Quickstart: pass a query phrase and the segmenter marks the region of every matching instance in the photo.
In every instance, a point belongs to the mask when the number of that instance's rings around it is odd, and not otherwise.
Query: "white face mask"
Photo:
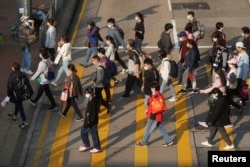
[[[181,38],[179,38],[179,41],[183,41],[183,39]]]
[[[146,66],[144,66],[144,70],[148,70],[148,67]]]
[[[190,20],[191,18],[191,16],[189,15],[187,15],[187,19]]]
[[[135,20],[138,21],[138,17],[136,15]]]
[[[29,22],[24,23],[27,24],[25,25],[29,27],[30,26]]]
[[[216,100],[219,98],[215,95],[212,95],[213,99]]]
[[[243,36],[245,36],[245,34],[243,33],[240,34]]]
[[[217,38],[213,38],[213,41],[216,42],[217,42]]]
[[[90,94],[85,94],[85,96],[88,100],[91,96]]]
[[[108,28],[111,28],[112,27],[111,24],[108,24]]]

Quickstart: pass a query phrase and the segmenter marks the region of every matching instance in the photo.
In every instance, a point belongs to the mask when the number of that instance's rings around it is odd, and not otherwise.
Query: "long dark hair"
[[[70,64],[67,66],[68,68],[69,69],[74,73],[77,73],[77,71],[74,64]]]
[[[136,16],[140,18],[141,22],[144,23],[144,17],[142,13],[138,12],[137,11]]]
[[[219,75],[221,82],[223,86],[226,86],[226,78],[224,72],[221,68],[219,68],[214,71]]]
[[[108,35],[106,36],[106,40],[109,40],[111,43],[111,45],[112,43],[115,48],[116,46],[115,42],[112,36]]]

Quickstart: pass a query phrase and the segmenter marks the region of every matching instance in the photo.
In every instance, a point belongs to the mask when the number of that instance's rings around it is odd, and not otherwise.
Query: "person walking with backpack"
[[[61,65],[57,73],[56,79],[52,82],[51,83],[52,85],[57,86],[57,83],[61,76],[64,70],[67,76],[69,76],[68,65],[69,63],[72,59],[71,54],[71,50],[70,41],[68,37],[64,35],[63,35],[58,43],[58,47],[56,59],[55,58],[54,64],[58,64],[60,63]],[[59,61],[62,59],[62,62]]]
[[[108,71],[105,68],[101,62],[100,56],[96,55],[92,57],[92,61],[93,63],[96,67],[96,71],[93,78],[95,91],[95,96],[96,98],[99,102],[102,105],[107,109],[107,113],[110,113],[111,107],[109,103],[105,101],[104,100],[102,95],[102,91],[105,86],[109,84],[110,84],[110,80],[111,78]],[[108,77],[110,78],[107,78]]]
[[[165,103],[163,95],[159,92],[159,87],[158,83],[154,83],[151,87],[152,94],[148,100],[148,106],[145,112],[145,113],[147,116],[147,122],[144,134],[142,139],[141,142],[136,142],[136,145],[141,147],[146,146],[147,146],[147,142],[154,129],[156,128],[160,131],[163,136],[165,142],[161,145],[165,147],[172,145],[173,145],[173,142],[166,130],[164,128],[163,123],[162,125],[163,119],[163,112],[167,110],[167,107]]]
[[[98,48],[97,53],[98,51],[98,55],[100,58],[101,64],[104,66],[107,71],[109,71],[109,60],[107,56],[105,54],[105,49],[103,48]],[[105,85],[104,89],[106,96],[106,102],[110,103],[112,102],[111,97],[110,88],[110,84],[106,84],[108,85]]]
[[[85,117],[83,125],[81,129],[81,138],[83,143],[84,144],[79,147],[79,151],[83,152],[84,151],[90,150],[91,153],[96,153],[101,152],[101,146],[98,131],[98,123],[99,119],[100,105],[96,97],[95,98],[95,93],[94,88],[90,87],[87,87],[85,91],[85,97],[86,97],[88,101],[86,111],[85,113]],[[91,150],[89,139],[89,132],[92,137],[93,141],[93,147]]]
[[[160,49],[161,50],[165,50],[167,54],[170,54],[174,46],[172,43],[171,39],[170,34],[173,30],[173,25],[171,23],[167,23],[166,25],[165,23],[164,30],[161,35],[160,40],[158,42],[158,46]]]
[[[102,43],[103,41],[103,40],[99,32],[100,28],[97,26],[96,25],[94,21],[91,20],[87,22],[87,27],[88,25],[87,32],[88,44],[88,48],[86,52],[86,54],[84,58],[82,63],[80,63],[80,65],[86,68],[87,66],[88,68],[88,62],[91,55],[91,54],[96,55],[97,55],[97,51],[98,43],[99,39]]]
[[[21,24],[19,28],[19,34],[18,32],[21,48],[22,58],[21,71],[26,73],[30,75],[34,74],[33,73],[31,70],[32,58],[30,50],[31,50],[31,46],[28,41],[29,35],[33,34],[35,33],[34,24],[34,20],[28,20],[28,16],[23,16],[20,18]]]
[[[53,19],[48,19],[47,23],[48,27],[47,31],[46,32],[45,47],[47,50],[50,56],[51,61],[54,62],[55,58],[55,54],[56,40],[56,32],[55,23]]]
[[[123,39],[123,38],[125,38],[120,35],[124,35],[124,34],[121,28],[115,23],[115,19],[113,18],[109,18],[107,21],[108,28],[107,35],[112,37],[114,39],[115,45],[114,45],[116,50],[115,55],[116,53],[115,58],[119,63],[122,67],[123,69],[121,73],[122,74],[124,74],[128,72],[128,68],[124,62],[120,57],[118,51],[119,44],[120,45],[122,45],[124,50],[125,50],[126,53],[127,51],[127,49],[126,44]]]
[[[48,72],[52,65],[52,63],[49,59],[48,60],[49,56],[45,48],[41,48],[39,51],[39,56],[41,59],[41,60],[38,65],[37,71],[35,73],[30,79],[30,81],[37,80],[38,80],[39,84],[38,91],[36,97],[29,100],[29,102],[33,105],[31,106],[36,106],[37,101],[40,99],[44,92],[47,96],[51,104],[51,105],[48,110],[52,111],[56,111],[58,109],[55,102],[54,98],[51,92],[51,90],[49,86],[50,81],[48,79]]]
[[[192,93],[198,93],[198,92],[196,88],[197,85],[196,80],[196,73],[198,66],[199,56],[199,52],[195,41],[193,40],[188,40],[187,46],[191,49],[187,52],[186,58],[185,56],[184,69],[185,69],[183,75],[182,79],[183,87],[178,93],[182,94],[186,94],[188,92],[186,91],[187,85],[188,80],[189,78],[192,83]]]
[[[140,83],[141,73],[141,64],[138,53],[135,50],[135,41],[133,39],[129,39],[128,41],[128,45],[127,46],[129,55],[128,66],[128,74],[126,82],[125,89],[124,93],[121,98],[124,99],[124,98],[128,98],[130,97],[130,93],[135,83]]]
[[[144,61],[144,72],[143,83],[141,89],[141,90],[144,94],[145,95],[144,100],[144,106],[147,107],[147,103],[149,98],[152,94],[151,89],[151,85],[155,83],[159,83],[159,74],[158,70],[154,67],[153,62],[151,59],[147,58]]]
[[[76,102],[76,101],[78,98],[78,97],[83,95],[83,92],[79,76],[77,74],[76,75],[77,71],[74,65],[74,64],[70,64],[67,66],[70,75],[66,77],[64,89],[68,90],[68,98],[66,104],[66,105],[63,112],[59,111],[59,114],[63,117],[65,117],[71,106],[73,107],[75,112],[78,116],[79,117],[75,120],[78,122],[78,121],[82,121],[84,120],[80,110]]]
[[[164,50],[160,50],[159,53],[159,57],[161,60],[160,73],[161,79],[162,77],[162,82],[160,88],[160,93],[163,94],[166,88],[166,86],[168,86],[172,95],[172,97],[168,100],[171,102],[177,101],[177,98],[176,93],[173,86],[172,80],[170,74],[169,76],[171,69],[171,65],[170,63],[171,59],[171,55],[167,55],[165,51]]]
[[[196,20],[194,11],[189,11],[187,14],[187,18],[189,21],[190,24],[191,22],[193,26],[192,27],[192,32],[196,42],[197,38],[198,39],[200,34],[198,25],[198,21]]]
[[[144,38],[145,29],[144,24],[144,19],[143,15],[139,12],[138,11],[135,15],[136,24],[135,25],[134,29],[133,29],[135,37],[135,47],[141,52],[142,43]]]
[[[106,42],[108,46],[108,48],[106,50],[105,54],[108,58],[110,60],[114,62],[114,60],[120,59],[119,55],[115,53],[117,52],[117,51],[115,47],[114,39],[110,36],[106,36]],[[113,82],[114,80],[114,84],[117,85],[120,81],[117,79],[116,78],[114,74],[112,77],[111,75]],[[123,60],[122,62],[124,63]],[[116,68],[117,70],[117,67]]]
[[[20,71],[20,64],[16,62],[15,61],[12,65],[12,71],[8,79],[7,88],[7,95],[11,103],[12,101],[15,105],[15,110],[13,114],[8,114],[9,118],[15,121],[18,113],[19,111],[21,116],[22,122],[23,123],[19,125],[20,128],[24,128],[28,126],[28,124],[26,121],[26,117],[23,106],[23,101],[28,99],[23,99],[23,97],[27,95],[27,96],[31,97],[33,94],[33,90],[28,79],[26,75]],[[24,86],[26,86],[26,89],[24,89]]]

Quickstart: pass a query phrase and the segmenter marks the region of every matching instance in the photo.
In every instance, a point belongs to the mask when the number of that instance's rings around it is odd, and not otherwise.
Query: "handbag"
[[[38,36],[35,35],[37,34],[31,34],[29,35],[28,36],[27,41],[29,44],[33,44],[38,40]]]
[[[160,113],[166,111],[167,109],[166,103],[165,102],[163,97],[160,93],[156,95],[152,95],[149,100],[149,108],[152,112],[154,114]]]
[[[61,94],[60,100],[63,102],[66,102],[68,98],[69,93],[68,89],[64,89]]]

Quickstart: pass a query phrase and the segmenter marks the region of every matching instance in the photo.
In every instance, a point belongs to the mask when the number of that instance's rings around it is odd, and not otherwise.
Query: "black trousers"
[[[36,103],[41,97],[43,94],[44,91],[45,93],[48,98],[50,102],[52,107],[55,107],[56,105],[55,101],[50,89],[49,84],[40,85],[42,84],[39,85],[37,96],[32,100],[32,101]]]
[[[232,143],[229,138],[229,137],[226,132],[224,127],[217,127],[211,126],[209,127],[210,131],[210,137],[208,139],[208,143],[212,144],[212,142],[217,132],[218,131],[219,131],[222,137],[228,145],[231,145]]]
[[[112,100],[111,99],[110,86],[110,84],[106,86],[105,85],[104,90],[106,94],[106,101]]]
[[[101,88],[95,87],[95,94],[96,98],[99,102],[100,104],[104,106],[104,107],[108,109],[109,107],[109,106],[108,102],[104,101],[102,94],[102,92],[103,88]]]
[[[83,118],[82,113],[81,113],[79,108],[76,102],[76,98],[74,97],[70,98],[68,98],[66,104],[63,114],[66,115],[69,110],[70,107],[72,106],[74,110],[78,116],[79,118]]]
[[[133,88],[135,83],[137,84],[140,83],[139,79],[136,78],[136,76],[129,74],[128,74],[125,87],[125,91],[123,96],[125,97],[129,97],[130,95],[130,93],[132,89]]]
[[[20,116],[21,116],[23,122],[27,121],[26,120],[26,116],[24,110],[22,101],[18,101],[14,103],[15,105],[15,110],[14,115],[17,116],[18,112],[20,112]]]
[[[118,52],[116,50],[115,52],[115,60],[119,62],[118,63],[122,66],[123,69],[127,69],[127,67],[123,60],[121,59]]]
[[[54,62],[55,58],[55,49],[53,48],[47,48],[47,51],[50,56],[52,62]]]
[[[231,89],[227,88],[226,92],[227,98],[229,102],[229,104],[234,106],[235,108],[240,109],[241,107],[239,104],[233,101],[233,96],[236,95],[237,95],[237,89]]]

